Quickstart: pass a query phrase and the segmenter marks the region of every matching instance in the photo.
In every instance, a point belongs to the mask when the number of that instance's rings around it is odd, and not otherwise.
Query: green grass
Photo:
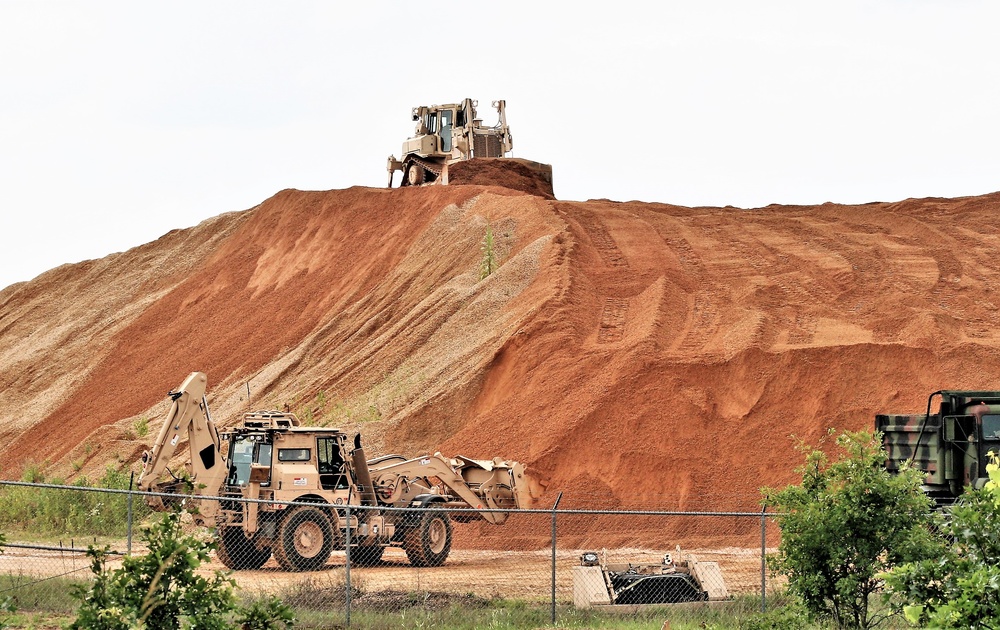
[[[25,534],[36,540],[52,536],[124,536],[127,531],[127,495],[22,486],[0,487],[0,531]],[[129,472],[109,466],[100,480],[95,483],[86,478],[77,479],[72,485],[80,487],[96,487],[112,489],[127,489],[129,485]],[[150,512],[140,497],[133,497],[133,520],[136,524]],[[26,470],[23,477],[37,483],[45,480],[41,471],[33,466]],[[54,478],[51,483],[59,485],[64,481]]]
[[[759,617],[759,598],[739,597],[728,603],[704,607],[655,606],[638,610],[579,610],[566,603],[557,605],[555,625],[551,621],[551,609],[549,603],[481,597],[470,594],[423,593],[388,591],[367,593],[358,591],[352,602],[351,628],[371,630],[399,630],[415,628],[434,628],[444,630],[533,630],[547,628],[645,630],[659,630],[667,620],[671,630],[754,630],[766,628],[793,629],[815,629],[826,628],[783,613],[782,608],[771,608],[767,618]],[[19,583],[26,587],[17,591],[16,612],[0,618],[0,628],[63,628],[73,618],[78,602],[69,595],[76,579],[58,578],[36,583],[26,576],[0,576],[0,591]],[[339,590],[334,580],[317,581],[292,586],[277,594],[294,608],[297,620],[295,627],[304,629],[345,628],[346,619],[342,586]],[[900,618],[880,627],[890,629],[906,628]],[[239,595],[247,602],[263,596],[240,590]]]
[[[78,576],[39,577],[34,575],[16,574],[0,575],[0,599],[9,597],[16,613],[23,613],[71,614],[75,612],[79,603],[72,595],[75,586],[85,587],[91,582],[85,577],[90,575],[89,571],[83,571],[73,574]]]

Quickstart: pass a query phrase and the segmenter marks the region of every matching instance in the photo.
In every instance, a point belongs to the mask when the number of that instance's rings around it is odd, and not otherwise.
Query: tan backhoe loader
[[[529,479],[520,463],[498,459],[483,461],[463,457],[447,458],[437,453],[414,458],[388,455],[368,460],[357,434],[351,449],[347,434],[336,428],[302,427],[294,414],[265,411],[244,414],[241,425],[220,434],[211,417],[205,396],[207,379],[204,373],[194,372],[170,396],[172,404],[152,451],[143,454],[143,470],[138,483],[139,490],[169,494],[192,494],[216,499],[196,499],[192,510],[196,524],[217,528],[219,560],[232,569],[258,569],[273,555],[281,567],[289,571],[314,570],[325,565],[333,549],[344,548],[349,534],[352,562],[359,564],[377,563],[388,546],[402,547],[413,566],[440,566],[450,553],[453,521],[483,520],[500,525],[508,518],[508,511],[530,506]],[[178,447],[186,442],[191,453],[184,475],[175,475],[167,468]],[[147,501],[155,510],[171,509],[172,498],[152,495]],[[415,508],[407,511],[383,510],[387,507]],[[348,516],[347,506],[361,506]],[[440,508],[468,508],[452,513]],[[309,504],[289,506],[287,502],[303,502]]]

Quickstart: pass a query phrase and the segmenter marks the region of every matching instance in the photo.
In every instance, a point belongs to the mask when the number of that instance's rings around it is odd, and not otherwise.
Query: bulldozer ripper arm
[[[169,393],[172,403],[151,451],[144,452],[142,457],[143,467],[137,486],[140,491],[173,493],[184,492],[183,485],[176,478],[161,480],[179,445],[186,440],[190,451],[190,494],[216,496],[223,483],[227,469],[225,459],[221,452],[218,432],[210,416],[205,398],[208,377],[202,372],[192,372],[176,391]],[[216,501],[202,501],[195,520],[212,522],[219,506]],[[166,510],[170,508],[163,497],[147,497],[147,503],[155,510]]]

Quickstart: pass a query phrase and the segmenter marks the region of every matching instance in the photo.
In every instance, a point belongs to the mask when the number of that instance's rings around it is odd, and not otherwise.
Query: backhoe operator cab
[[[509,513],[479,510],[513,510],[530,505],[529,482],[522,464],[497,458],[486,462],[460,457],[448,459],[437,453],[409,459],[401,455],[386,455],[368,461],[357,434],[351,447],[347,434],[337,428],[303,427],[293,414],[270,411],[247,412],[238,426],[220,434],[210,416],[205,396],[206,376],[196,371],[170,396],[172,404],[153,450],[143,454],[143,469],[137,488],[166,495],[146,495],[147,504],[160,511],[174,508],[169,494],[195,494],[192,516],[198,525],[216,528],[219,560],[232,569],[259,569],[272,555],[283,569],[294,571],[321,569],[334,549],[344,549],[349,529],[353,564],[377,563],[388,546],[402,547],[414,566],[438,566],[445,561],[451,549],[451,521],[485,520],[498,525],[505,522]],[[190,450],[185,476],[176,476],[167,468],[178,447],[186,441]],[[472,508],[449,515],[441,507]],[[384,511],[384,507],[412,507],[413,511]],[[348,514],[347,505],[359,507]]]

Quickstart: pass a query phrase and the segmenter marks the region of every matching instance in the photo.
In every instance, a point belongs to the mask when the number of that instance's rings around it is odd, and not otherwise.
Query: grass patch
[[[127,532],[127,496],[123,494],[111,494],[88,491],[20,486],[0,487],[0,530],[29,534],[33,537],[72,535],[89,536],[124,536]],[[85,477],[76,480],[72,485],[80,488],[93,487],[128,490],[130,479],[129,473],[109,466],[102,477],[95,484]],[[149,509],[139,497],[133,497],[133,521],[138,522],[149,514]],[[46,480],[39,466],[31,465],[22,476],[38,484]],[[51,483],[61,485],[63,480],[54,478]]]
[[[398,630],[414,628],[435,628],[445,630],[532,630],[544,628],[659,630],[667,620],[671,630],[710,630],[817,629],[825,627],[807,622],[800,609],[781,596],[769,597],[768,612],[761,616],[759,596],[738,596],[730,602],[708,606],[653,606],[636,610],[624,607],[620,610],[577,609],[564,601],[557,606],[555,625],[551,621],[551,608],[547,602],[485,597],[470,593],[420,592],[390,590],[366,591],[364,581],[352,580],[351,628],[378,630]],[[42,580],[28,576],[0,576],[0,596],[17,594],[16,612],[4,618],[8,628],[53,628],[63,626],[77,608],[78,601],[69,596],[73,585],[88,582],[64,577]],[[276,595],[295,611],[297,629],[346,628],[344,577],[315,574],[276,591],[236,591],[244,606]],[[907,627],[901,618],[893,618],[883,628],[899,629]]]
[[[10,598],[13,608],[22,615],[27,612],[57,614],[74,614],[80,602],[72,596],[75,587],[88,587],[90,582],[85,576],[89,576],[89,572],[81,571],[78,577],[59,576],[55,577],[41,577],[33,575],[19,574],[0,575],[0,598]]]

